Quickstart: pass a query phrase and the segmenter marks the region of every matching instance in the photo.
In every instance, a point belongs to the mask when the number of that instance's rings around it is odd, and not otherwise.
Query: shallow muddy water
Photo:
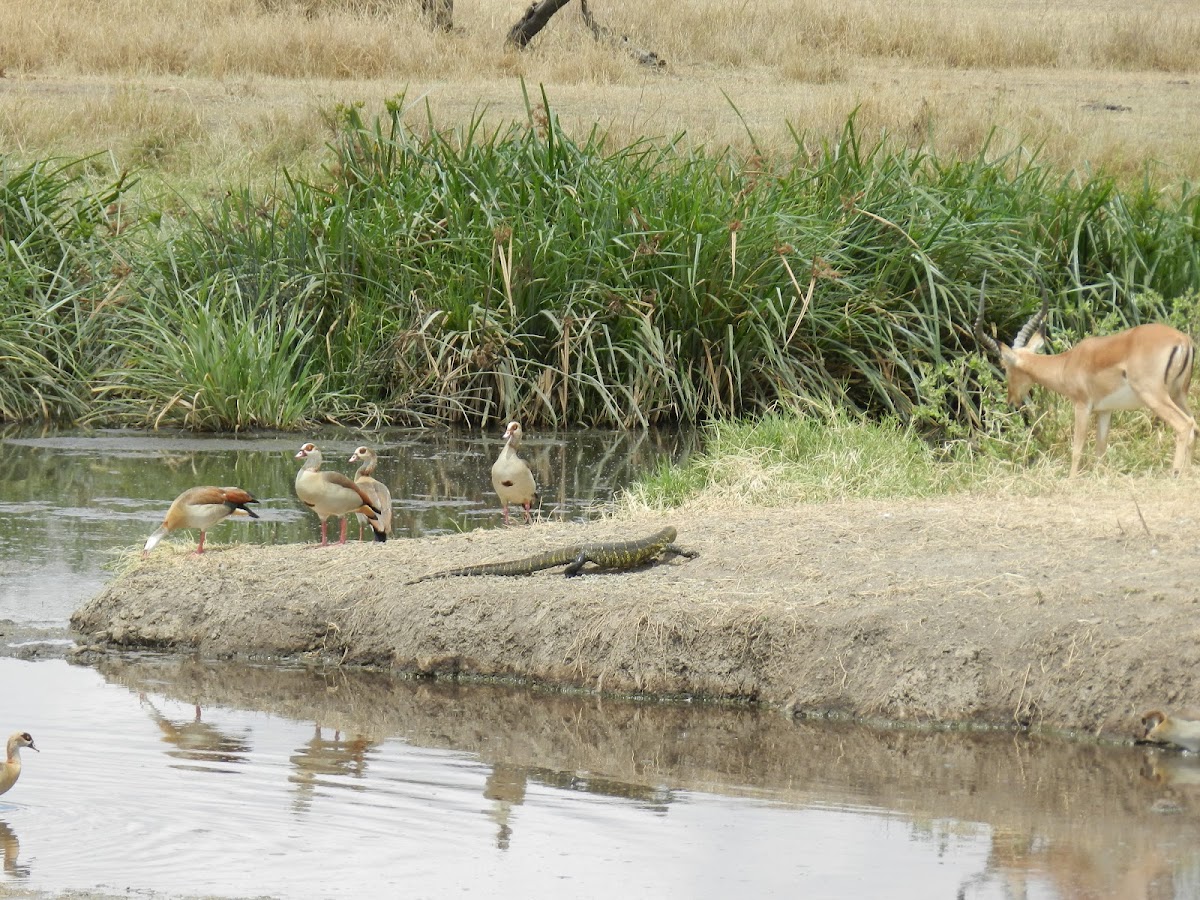
[[[577,897],[1136,897],[1192,897],[1200,887],[1200,762],[1160,753],[1009,735],[882,731],[835,723],[794,723],[777,713],[548,695],[508,687],[403,681],[377,673],[316,671],[149,656],[103,658],[91,666],[0,659],[0,680],[7,685],[5,718],[33,732],[41,753],[25,753],[25,773],[0,808],[5,883],[12,888],[233,896],[324,897],[400,896]]]
[[[377,476],[389,485],[393,498],[395,538],[499,525],[502,514],[490,483],[490,466],[502,446],[501,428],[488,433],[393,431],[367,435],[348,432],[230,436],[165,435],[116,431],[37,433],[15,430],[0,438],[0,619],[47,624],[64,623],[81,600],[96,593],[105,578],[104,568],[122,551],[141,546],[159,524],[174,497],[189,487],[207,484],[241,486],[259,498],[258,520],[228,519],[208,534],[208,544],[313,542],[319,538],[319,521],[294,497],[295,451],[307,440],[314,440],[323,452],[323,469],[354,473],[348,458],[357,446],[367,442],[381,454]],[[681,459],[697,445],[695,432],[582,432],[526,435],[520,451],[535,473],[541,496],[538,514],[545,518],[583,520],[610,504],[615,492],[664,459]],[[177,532],[167,540],[195,543],[198,532]],[[357,539],[357,522],[347,532]]]
[[[68,662],[57,647],[27,643],[27,626],[63,627],[71,610],[102,583],[113,550],[140,546],[177,492],[197,483],[243,483],[263,499],[263,522],[221,524],[209,540],[312,541],[317,528],[290,494],[298,437],[206,438],[108,434],[10,437],[0,452],[0,616],[14,621],[3,653],[52,657],[33,660],[0,655],[0,731],[29,730],[41,752],[25,752],[22,779],[0,799],[0,896],[280,897],[719,898],[731,897],[946,898],[1200,897],[1200,760],[1151,748],[1111,747],[1027,735],[881,730],[833,722],[796,722],[775,711],[564,696],[499,685],[461,685],[399,679],[384,673],[261,665],[148,654],[105,654]],[[499,440],[392,435],[381,464],[402,459],[413,468],[391,470],[398,535],[497,524],[486,475]],[[531,435],[525,449],[544,483],[568,486],[547,495],[542,514],[579,518],[646,467],[689,448],[665,436],[547,439]],[[319,441],[339,463],[362,437],[331,433]]]

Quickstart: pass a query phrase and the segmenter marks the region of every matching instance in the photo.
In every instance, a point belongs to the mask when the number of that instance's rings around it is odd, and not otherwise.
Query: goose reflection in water
[[[676,795],[668,788],[622,781],[590,774],[500,763],[495,763],[484,785],[483,797],[494,802],[488,815],[497,823],[496,848],[504,850],[509,848],[513,832],[510,822],[513,808],[522,804],[530,781],[561,790],[576,791],[634,801],[641,808],[664,815]]]
[[[202,711],[199,704],[194,704],[194,714],[192,718],[172,719],[163,714],[144,693],[139,693],[139,699],[143,707],[148,709],[151,716],[162,732],[164,742],[174,746],[165,753],[173,758],[198,762],[240,764],[246,762],[251,746],[248,739],[248,730],[241,735],[228,734],[216,726],[202,720]],[[174,766],[190,770],[218,772],[233,772],[238,770],[211,766]]]
[[[1185,798],[1200,800],[1200,765],[1200,758],[1171,751],[1152,750],[1146,753],[1141,769],[1142,777],[1155,784],[1165,788],[1182,788],[1187,789],[1184,793]]]
[[[512,833],[509,821],[513,807],[521,805],[525,798],[528,776],[528,768],[499,763],[493,766],[486,780],[483,792],[483,797],[493,802],[489,814],[497,826],[496,845],[498,849],[508,850]]]
[[[3,852],[3,869],[6,875],[16,878],[27,878],[30,873],[29,865],[19,865],[18,860],[20,844],[16,834],[8,823],[0,819],[0,846]]]
[[[380,742],[359,734],[343,742],[340,730],[334,730],[332,739],[324,738],[322,724],[314,722],[314,735],[289,758],[295,770],[288,779],[296,788],[296,796],[292,805],[297,812],[304,812],[310,808],[316,787],[322,777],[349,776],[360,780],[365,776],[368,751]],[[342,783],[341,786],[356,790],[364,790],[366,786]]]

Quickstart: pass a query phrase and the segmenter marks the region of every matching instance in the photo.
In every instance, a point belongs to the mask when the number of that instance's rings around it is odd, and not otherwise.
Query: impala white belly
[[[1124,383],[1121,387],[1093,404],[1092,409],[1097,412],[1120,410],[1144,409],[1145,405],[1133,390],[1128,383]]]

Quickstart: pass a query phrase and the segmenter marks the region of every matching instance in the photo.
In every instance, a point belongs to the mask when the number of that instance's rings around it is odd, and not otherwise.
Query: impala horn
[[[1028,340],[1043,324],[1047,316],[1049,299],[1048,292],[1043,288],[1043,299],[1041,307],[1025,324],[1018,333],[1012,344],[1013,348],[1022,348]]]
[[[974,334],[978,343],[986,350],[997,356],[1000,356],[1000,349],[995,339],[986,333],[983,327],[985,298],[984,287],[986,283],[986,271],[981,282],[977,316],[974,328]]]

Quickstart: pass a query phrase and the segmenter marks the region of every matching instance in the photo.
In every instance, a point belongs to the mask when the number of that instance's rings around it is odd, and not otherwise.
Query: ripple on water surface
[[[1043,746],[1008,736],[881,732],[829,723],[797,725],[774,713],[741,709],[636,705],[499,688],[402,681],[376,673],[325,672],[147,656],[101,658],[94,667],[0,659],[5,727],[31,730],[42,753],[26,752],[23,778],[0,803],[0,846],[6,855],[0,886],[167,896],[326,897],[475,895],[493,897],[786,897],[1003,898],[1013,877],[1036,888],[1031,896],[1070,897],[1064,886],[1083,877],[1095,896],[1107,896],[1124,878],[1173,887],[1178,898],[1195,885],[1200,832],[1186,790],[1195,769],[1186,758],[1066,744]],[[1150,812],[1170,778],[1178,814],[1167,818]]]

